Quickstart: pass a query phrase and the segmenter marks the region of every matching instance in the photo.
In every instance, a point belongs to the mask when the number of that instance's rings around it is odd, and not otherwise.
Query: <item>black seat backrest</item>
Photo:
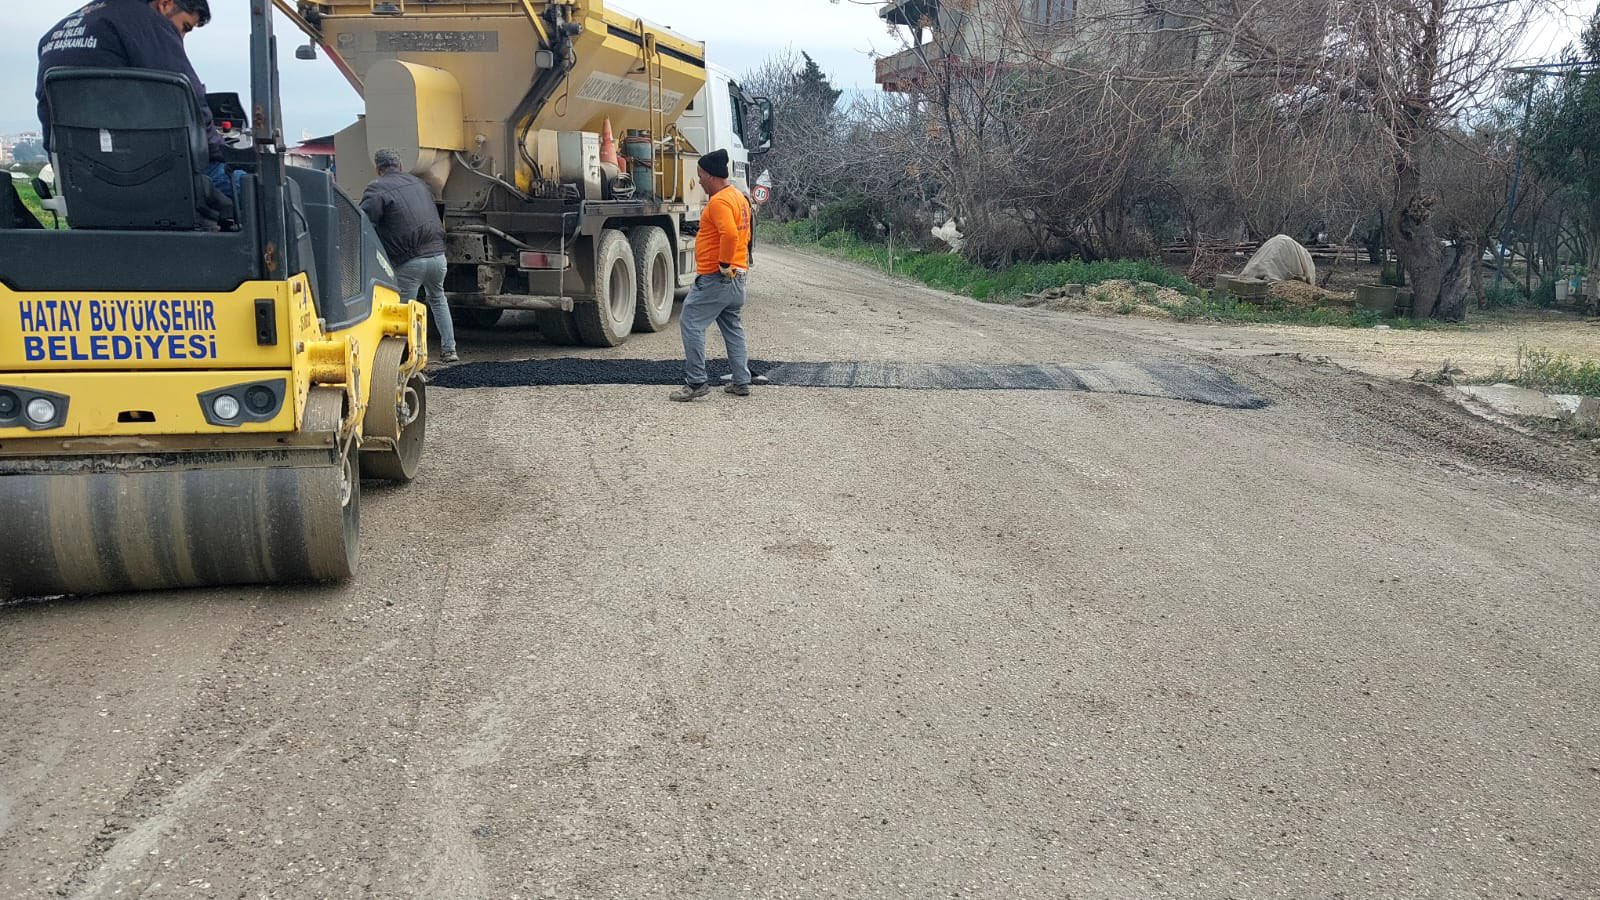
[[[15,183],[8,173],[0,172],[0,229],[16,229],[41,230],[44,226],[26,206],[16,188]]]
[[[44,75],[50,115],[50,142],[70,227],[77,229],[162,230],[196,230],[203,222],[198,210],[204,191],[203,171],[208,159],[206,136],[196,96],[187,78],[178,74],[142,69],[56,68]]]

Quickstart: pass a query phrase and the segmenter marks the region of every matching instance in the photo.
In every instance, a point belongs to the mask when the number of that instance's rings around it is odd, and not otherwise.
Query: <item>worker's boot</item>
[[[730,384],[724,387],[725,393],[740,397],[746,397],[750,396],[751,390],[749,384]]]
[[[694,385],[686,385],[669,395],[670,400],[678,402],[690,402],[706,396],[710,393],[710,387],[705,383]]]

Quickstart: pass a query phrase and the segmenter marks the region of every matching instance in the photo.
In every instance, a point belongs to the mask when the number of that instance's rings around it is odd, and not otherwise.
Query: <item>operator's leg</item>
[[[752,377],[749,367],[746,335],[742,322],[742,312],[746,297],[746,276],[738,276],[725,285],[727,297],[727,304],[718,316],[717,321],[724,340],[732,373],[732,385],[747,386],[751,383]]]
[[[237,199],[232,180],[227,170],[226,164],[221,162],[214,162],[207,165],[206,175],[208,179],[220,194],[231,201]]]
[[[698,276],[684,303],[680,317],[680,328],[685,354],[685,382],[691,386],[703,385],[708,381],[705,352],[705,336],[707,328],[716,321],[724,308],[725,296],[721,290],[720,275]]]
[[[424,278],[422,284],[423,295],[440,334],[442,357],[444,362],[453,362],[458,356],[452,317],[444,287],[448,264],[444,254],[425,259]]]

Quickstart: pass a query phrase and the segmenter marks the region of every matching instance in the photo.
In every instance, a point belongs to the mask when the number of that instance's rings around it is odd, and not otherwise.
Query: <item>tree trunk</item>
[[[1410,274],[1414,306],[1413,316],[1418,319],[1432,318],[1439,302],[1444,270],[1441,248],[1432,223],[1432,200],[1422,194],[1418,172],[1407,164],[1401,164],[1399,174],[1395,209],[1388,217],[1388,236],[1399,263]]]
[[[1461,322],[1466,318],[1466,298],[1473,285],[1481,281],[1479,259],[1481,251],[1475,239],[1459,241],[1456,247],[1445,253],[1447,257],[1454,253],[1445,269],[1440,291],[1440,300],[1434,311],[1435,317],[1448,321]]]
[[[1478,309],[1488,309],[1488,293],[1483,292],[1483,266],[1474,265],[1469,267],[1473,279],[1467,284],[1467,290],[1478,302]]]
[[[1448,260],[1433,223],[1433,199],[1422,190],[1420,174],[1411,158],[1403,157],[1397,163],[1396,210],[1388,217],[1389,237],[1400,264],[1408,274],[1413,294],[1413,317],[1419,319],[1439,317],[1457,320],[1463,317],[1470,273],[1461,263],[1460,254]]]
[[[1381,266],[1385,265],[1387,261],[1385,257],[1385,238],[1387,217],[1380,212],[1380,222],[1378,226],[1367,233],[1363,242],[1368,255],[1369,261],[1372,265]]]

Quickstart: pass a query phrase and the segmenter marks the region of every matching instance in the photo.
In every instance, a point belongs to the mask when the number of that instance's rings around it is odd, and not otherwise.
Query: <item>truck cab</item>
[[[744,192],[749,193],[751,179],[750,166],[752,155],[758,155],[771,147],[771,108],[762,98],[752,97],[739,85],[731,71],[714,64],[707,64],[707,84],[694,99],[678,123],[678,130],[703,153],[725,148],[730,155],[731,178]]]

